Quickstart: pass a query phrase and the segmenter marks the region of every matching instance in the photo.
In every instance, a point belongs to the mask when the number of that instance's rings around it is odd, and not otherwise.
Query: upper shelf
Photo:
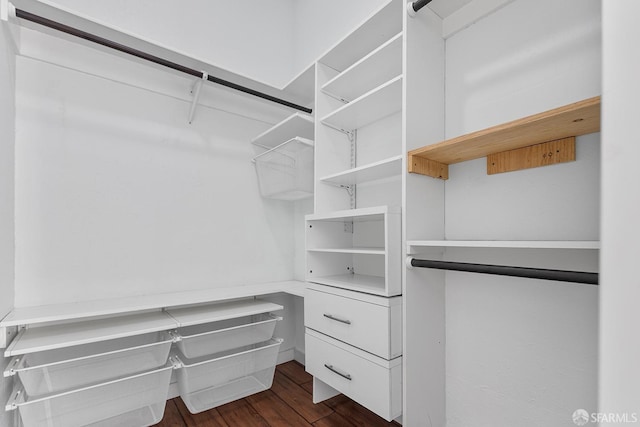
[[[600,97],[594,97],[510,122],[468,134],[410,151],[408,155],[408,166],[409,172],[422,174],[438,178],[448,179],[448,165],[460,162],[479,158],[544,143],[548,143],[567,138],[596,132],[600,131]],[[520,152],[515,155],[525,155]],[[539,165],[545,165],[540,160]]]
[[[402,107],[402,76],[398,76],[374,89],[327,115],[320,121],[324,124],[337,129],[348,131],[360,128],[400,111]]]
[[[282,121],[256,137],[252,141],[252,143],[264,148],[273,148],[295,137],[300,137],[310,140],[314,140],[314,122],[312,116],[302,113],[296,112]]]
[[[322,86],[322,91],[330,96],[347,101],[353,100],[372,89],[402,73],[402,34],[401,32],[385,43]]]

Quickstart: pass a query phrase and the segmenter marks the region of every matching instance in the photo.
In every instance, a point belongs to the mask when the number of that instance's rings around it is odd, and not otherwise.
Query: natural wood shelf
[[[598,96],[486,129],[471,133],[413,150],[408,153],[408,171],[443,179],[448,179],[448,165],[510,151],[547,143],[554,141],[600,131],[600,97]],[[515,168],[510,167],[503,171],[546,165],[571,160],[570,156],[557,161],[552,157],[556,152],[551,152],[552,161],[548,161],[549,153],[544,150],[533,149],[510,153],[510,157],[521,156],[521,160],[512,162],[523,166]],[[540,159],[534,156],[540,156],[547,155]]]

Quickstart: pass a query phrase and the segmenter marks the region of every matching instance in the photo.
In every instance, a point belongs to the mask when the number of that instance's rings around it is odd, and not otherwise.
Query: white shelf
[[[264,148],[273,148],[295,137],[299,137],[309,140],[313,140],[314,136],[314,122],[312,116],[297,112],[282,121],[253,139],[252,143]]]
[[[408,253],[414,253],[419,251],[419,248],[445,248],[449,247],[472,248],[496,248],[549,249],[577,249],[596,250],[600,248],[600,241],[522,241],[474,240],[416,240],[414,241],[407,241],[407,249]]]
[[[403,15],[406,11],[401,2],[395,1],[390,1],[374,12],[357,28],[329,49],[324,55],[320,57],[319,62],[339,71],[343,71],[364,56],[403,30]]]
[[[306,215],[305,219],[311,221],[319,220],[322,221],[331,221],[329,220],[342,221],[346,219],[357,221],[361,221],[382,220],[384,214],[400,214],[400,207],[390,206],[378,206],[374,207],[362,208],[338,211],[333,211],[328,213],[312,214]],[[376,216],[380,216],[376,218],[370,218],[370,216]]]
[[[345,130],[351,130],[360,128],[372,123],[383,118],[398,112],[402,110],[402,76],[398,76],[370,91],[351,102],[343,106],[321,119],[322,123],[333,128]]]
[[[81,302],[16,308],[11,312],[0,322],[0,326],[5,327],[71,320],[91,317],[113,315],[139,311],[173,307],[194,304],[210,303],[233,299],[272,294],[282,292],[302,296],[306,287],[305,282],[295,281],[283,281],[249,285],[245,285],[150,295],[89,301]]]
[[[402,73],[402,33],[399,33],[385,43],[322,86],[321,90],[331,96],[348,101],[353,100],[370,90],[395,77]]]
[[[354,274],[347,274],[343,275],[339,275],[323,277],[314,277],[312,282],[320,284],[359,291],[379,295],[386,295],[385,288],[385,278],[383,277]]]
[[[205,59],[183,54],[177,49],[172,46],[164,45],[118,28],[60,5],[54,1],[48,0],[13,0],[14,6],[20,9],[95,35],[167,60],[192,69],[205,71],[210,75],[280,98],[284,98],[298,104],[305,105],[309,103],[311,93],[306,90],[313,90],[311,84],[313,71],[308,68],[285,86],[277,88],[272,85],[223,68]],[[11,19],[11,22],[17,22],[20,26],[64,38],[68,36],[58,32],[52,32],[45,29],[40,25],[21,19]],[[73,42],[93,48],[97,48],[95,43],[74,36]],[[114,54],[127,58],[133,58],[129,55],[111,50]],[[156,65],[163,70],[167,70],[164,66]],[[150,61],[144,63],[155,67]]]
[[[401,175],[403,166],[402,155],[398,155],[393,157],[338,173],[330,175],[320,178],[320,181],[337,185],[355,185],[372,181]]]
[[[382,248],[309,248],[308,251],[313,252],[336,253],[353,254],[376,255],[385,255],[385,250]]]
[[[125,337],[147,333],[173,329],[178,326],[175,320],[164,311],[157,311],[133,315],[114,317],[88,321],[31,328],[22,331],[12,342],[5,352],[5,357],[72,346]]]
[[[177,323],[181,327],[220,321],[229,319],[283,310],[283,306],[269,302],[257,300],[246,300],[214,305],[209,305],[171,309],[166,311]]]

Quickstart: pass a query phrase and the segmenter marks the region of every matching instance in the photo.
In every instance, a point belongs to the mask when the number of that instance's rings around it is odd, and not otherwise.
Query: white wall
[[[140,0],[133,2],[125,0],[108,1],[98,0],[54,0],[55,3],[103,22],[123,29],[225,69],[276,86],[282,85],[290,80],[294,73],[293,65],[294,21],[294,0],[257,1],[251,2],[232,0],[219,1],[193,0],[176,2],[168,0]]]
[[[4,22],[0,22],[0,318],[4,317],[13,307],[14,297],[14,164],[15,132],[14,128],[15,118],[15,56],[8,33],[8,28]],[[7,402],[11,390],[12,381],[0,380],[0,402]],[[0,426],[12,426],[13,413],[0,411]],[[9,359],[0,358],[0,370],[4,370]]]
[[[600,411],[605,413],[630,414],[635,413],[640,420],[640,346],[637,338],[637,329],[640,324],[640,312],[637,305],[640,300],[640,285],[637,274],[640,209],[640,194],[635,189],[639,180],[636,160],[640,154],[637,133],[637,100],[640,95],[640,52],[637,47],[637,41],[640,37],[640,29],[637,24],[637,18],[640,14],[640,3],[633,0],[611,2],[603,2],[603,94],[604,98],[602,132],[603,136],[602,155],[602,241],[600,303]],[[611,421],[600,425],[619,425]]]
[[[447,426],[511,426],[570,425],[573,411],[579,408],[595,411],[597,399],[597,288],[592,286],[447,272],[446,282]],[[600,2],[596,0],[540,1],[518,0],[448,39],[446,45],[446,137],[449,138],[601,94]],[[450,239],[597,240],[599,236],[599,182],[600,148],[599,133],[577,138],[577,162],[492,176],[486,176],[484,159],[453,165],[445,187],[446,237]],[[446,258],[464,261],[596,271],[599,259],[594,251],[458,251],[447,251]]]
[[[377,10],[385,4],[389,3],[389,0],[352,0],[348,1],[340,0],[293,0],[295,9],[293,33],[294,37],[293,60],[295,74],[308,66]]]
[[[179,77],[164,73],[159,78],[142,65],[131,63],[125,66],[111,57],[112,66],[105,66],[105,78],[21,56],[17,64],[16,233],[16,306],[47,304],[292,279],[293,273],[293,206],[289,203],[263,199],[259,195],[250,140],[271,124],[205,106],[199,107],[193,124],[187,124],[188,101],[134,85],[126,80],[140,74],[157,79],[172,92],[186,83]],[[98,63],[109,63],[109,55],[94,53],[87,57]],[[67,51],[69,56],[89,54],[80,47],[78,52]],[[232,104],[237,96],[225,100]]]

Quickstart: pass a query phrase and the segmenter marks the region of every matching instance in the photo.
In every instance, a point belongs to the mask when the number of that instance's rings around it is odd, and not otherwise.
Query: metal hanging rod
[[[598,273],[594,273],[573,271],[520,267],[497,265],[478,264],[446,261],[429,260],[410,258],[409,266],[416,267],[457,271],[478,273],[519,277],[548,280],[561,281],[594,285],[598,285]]]
[[[195,77],[202,78],[204,74],[203,71],[196,70],[161,58],[121,44],[58,22],[15,8],[16,17],[30,21],[43,26],[75,36],[89,41],[145,60]],[[311,114],[313,110],[296,104],[261,92],[211,75],[207,75],[206,79],[211,82],[245,93],[282,105]]]
[[[407,4],[407,9],[410,16],[415,16],[416,12],[417,12],[431,2],[433,0],[418,0]]]

